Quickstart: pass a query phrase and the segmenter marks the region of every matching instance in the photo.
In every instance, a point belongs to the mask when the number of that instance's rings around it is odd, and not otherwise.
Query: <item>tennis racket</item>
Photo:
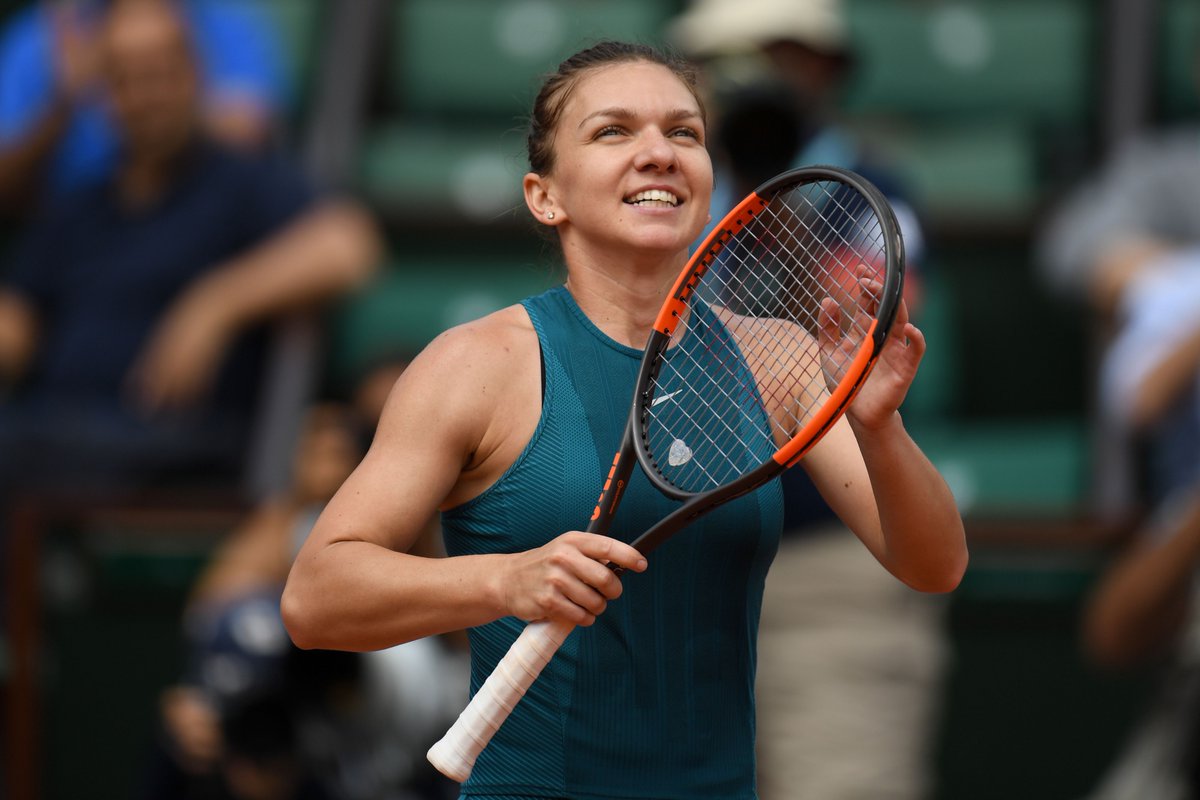
[[[883,346],[899,306],[903,281],[903,242],[895,218],[883,195],[863,178],[839,167],[811,167],[786,172],[763,184],[733,209],[705,239],[676,281],[657,318],[644,351],[626,431],[608,473],[587,531],[607,534],[636,462],[656,489],[683,504],[631,543],[646,555],[698,517],[757,488],[800,460],[840,418],[866,379]],[[570,623],[540,620],[527,626],[445,736],[428,751],[428,760],[444,775],[461,782],[469,776],[477,757],[573,629]]]

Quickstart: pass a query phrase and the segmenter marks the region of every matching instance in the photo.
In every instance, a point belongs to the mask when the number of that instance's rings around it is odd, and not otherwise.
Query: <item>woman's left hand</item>
[[[847,411],[848,419],[858,427],[869,429],[879,428],[892,421],[910,387],[926,348],[924,334],[910,322],[906,303],[901,299],[892,327],[871,373]],[[830,372],[829,364],[845,363],[858,343],[838,334],[842,313],[835,299],[827,298],[822,304],[820,319],[820,345],[826,365],[826,375],[832,387],[839,376]],[[882,289],[882,285],[864,265],[859,269],[860,315],[865,318]],[[869,319],[854,324],[869,325]]]

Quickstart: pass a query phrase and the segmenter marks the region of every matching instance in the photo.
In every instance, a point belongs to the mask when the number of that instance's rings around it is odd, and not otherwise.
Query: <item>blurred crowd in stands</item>
[[[292,557],[322,507],[363,455],[386,393],[412,353],[408,347],[383,348],[346,380],[329,380],[327,319],[340,302],[370,287],[388,259],[388,230],[370,204],[303,157],[298,108],[310,87],[296,85],[279,29],[264,0],[48,0],[10,4],[0,36],[0,552],[13,546],[12,510],[21,506],[231,509],[241,519],[209,553],[180,618],[181,667],[171,686],[156,687],[158,724],[145,737],[135,797],[259,800],[455,797],[457,788],[428,768],[423,754],[466,700],[465,640],[448,637],[370,654],[302,652],[291,645],[279,619],[278,597]],[[1079,514],[1135,522],[1094,585],[1079,625],[1086,652],[1102,664],[1170,663],[1162,693],[1096,790],[1096,800],[1200,798],[1200,615],[1192,613],[1192,578],[1200,553],[1200,132],[1191,127],[1139,139],[1106,159],[1034,230],[1044,287],[1080,307],[1098,351],[1091,416],[1107,446],[1098,465],[1106,503]],[[933,750],[949,666],[944,598],[920,597],[889,580],[810,492],[788,487],[789,532],[767,585],[760,665],[761,794],[766,800],[934,797]],[[920,324],[924,286],[936,279],[925,254],[936,245],[901,174],[839,119],[839,102],[857,61],[843,5],[835,0],[698,0],[678,4],[662,38],[701,65],[711,107],[711,142],[718,178],[713,217],[774,172],[809,162],[855,168],[885,189],[903,225],[909,258],[908,297]],[[0,572],[0,611],[14,619],[18,612],[7,565]],[[435,519],[430,521],[426,552],[440,548]],[[18,783],[6,755],[0,777]]]
[[[246,508],[246,518],[213,553],[186,606],[181,631],[186,653],[179,682],[163,692],[161,734],[147,741],[144,798],[402,797],[433,781],[419,756],[430,729],[465,692],[465,677],[454,672],[456,646],[424,643],[368,656],[300,652],[290,645],[279,618],[278,595],[291,559],[319,510],[361,458],[380,404],[378,381],[395,380],[400,360],[362,377],[362,393],[320,403],[317,384],[281,401],[269,392],[281,331],[303,319],[316,326],[330,305],[367,282],[381,261],[381,232],[363,203],[320,186],[286,142],[289,96],[282,50],[270,16],[254,3],[115,1],[33,4],[10,15],[0,45],[0,198],[15,234],[0,279],[0,498],[7,510],[22,503],[111,504],[166,503],[183,509],[214,503]],[[286,446],[290,464],[279,492],[258,493],[248,474],[262,428],[276,415],[301,420]]]

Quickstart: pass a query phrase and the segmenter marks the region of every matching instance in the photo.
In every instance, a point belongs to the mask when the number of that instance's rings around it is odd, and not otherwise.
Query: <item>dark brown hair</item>
[[[604,40],[576,53],[559,64],[557,70],[545,78],[534,102],[527,138],[527,149],[530,167],[534,173],[547,175],[554,166],[554,135],[564,107],[572,91],[585,72],[614,64],[644,62],[661,65],[670,70],[690,91],[699,105],[702,119],[705,119],[705,106],[699,94],[695,69],[687,62],[676,55],[647,45]]]

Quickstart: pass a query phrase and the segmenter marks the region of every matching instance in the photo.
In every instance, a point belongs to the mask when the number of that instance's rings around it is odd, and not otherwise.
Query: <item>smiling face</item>
[[[558,227],[569,263],[574,253],[622,257],[629,252],[681,257],[706,224],[713,181],[712,165],[705,147],[704,119],[699,104],[690,89],[667,67],[644,61],[633,61],[594,68],[581,75],[571,88],[553,134],[553,165],[546,174],[531,173],[524,178],[527,204],[538,219]]]

